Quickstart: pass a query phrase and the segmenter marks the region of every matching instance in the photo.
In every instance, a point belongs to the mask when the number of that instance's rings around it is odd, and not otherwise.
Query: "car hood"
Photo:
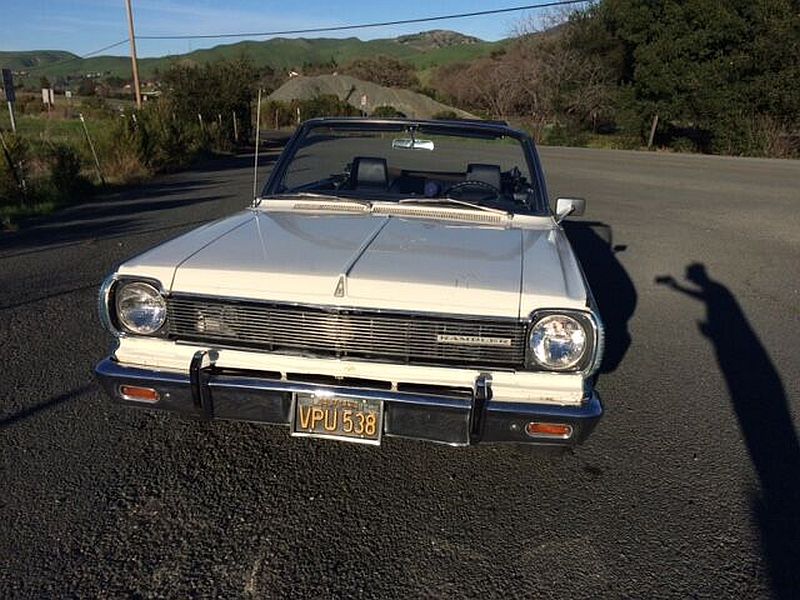
[[[359,214],[312,214],[252,211],[229,218],[166,243],[124,265],[119,272],[156,277],[173,293],[187,293],[275,301],[394,310],[510,317],[523,317],[536,308],[559,306],[585,307],[586,293],[581,274],[561,229],[552,227],[526,228],[475,225],[442,220]]]

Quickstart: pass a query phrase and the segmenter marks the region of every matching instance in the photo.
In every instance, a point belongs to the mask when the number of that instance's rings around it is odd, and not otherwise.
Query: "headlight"
[[[541,367],[553,370],[567,370],[572,369],[583,362],[592,344],[591,330],[577,318],[563,314],[547,314],[536,321],[530,331],[529,344],[529,356],[533,359],[532,362]]]
[[[165,301],[162,295],[152,284],[144,282],[132,282],[130,283],[122,283],[115,291],[116,317],[120,325],[126,330],[135,334],[148,335],[157,332],[165,323],[167,314]]]

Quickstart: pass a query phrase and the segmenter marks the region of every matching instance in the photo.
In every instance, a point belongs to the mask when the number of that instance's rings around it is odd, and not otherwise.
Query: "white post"
[[[255,207],[258,196],[258,192],[257,188],[258,184],[258,158],[259,154],[261,110],[262,90],[258,90],[257,104],[256,127],[255,147],[254,168],[253,191],[253,202]]]
[[[653,145],[654,139],[659,119],[659,116],[656,114],[653,119],[647,146],[648,150]]]
[[[101,170],[99,160],[95,148],[88,131],[83,114],[79,112],[79,117],[89,146],[94,159],[95,164],[98,176],[103,186],[105,186],[105,181]]]
[[[12,101],[7,101],[10,118],[10,122],[12,131],[15,135],[17,133],[15,115]]]

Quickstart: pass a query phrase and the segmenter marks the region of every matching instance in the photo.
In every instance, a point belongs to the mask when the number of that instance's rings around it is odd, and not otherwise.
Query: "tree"
[[[609,113],[615,81],[613,73],[599,57],[583,52],[577,47],[572,30],[577,28],[579,23],[570,19],[558,27],[547,32],[536,31],[529,23],[523,23],[518,30],[516,39],[499,52],[469,64],[440,66],[433,78],[439,91],[451,102],[466,109],[501,118],[516,116],[541,124],[569,121],[581,125],[594,124],[599,115]]]
[[[415,88],[420,85],[414,67],[408,63],[383,55],[378,55],[371,58],[363,58],[354,60],[342,67],[341,72],[359,79],[376,83],[387,87],[408,88]]]
[[[746,148],[749,125],[767,116],[788,128],[800,126],[800,15],[793,0],[731,0],[727,2],[712,0],[677,1],[605,0],[596,13],[606,31],[622,44],[624,59],[622,83],[630,86],[630,108],[639,118],[641,129],[656,114],[671,127],[692,131],[697,135],[707,132],[710,150],[729,152],[752,152]]]
[[[234,111],[238,117],[241,130],[246,134],[250,125],[251,105],[259,73],[249,58],[245,56],[233,59],[226,59],[200,65],[187,62],[175,62],[163,73],[162,78],[166,99],[171,105],[172,111],[179,119],[195,122],[201,114],[207,121],[216,119],[218,115],[222,115],[226,124]],[[232,136],[232,128],[228,133]]]
[[[91,96],[95,95],[96,91],[96,83],[91,79],[83,77],[79,82],[77,91],[79,96]]]

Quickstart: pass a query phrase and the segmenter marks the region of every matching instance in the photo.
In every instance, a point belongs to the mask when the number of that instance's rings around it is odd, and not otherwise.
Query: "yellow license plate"
[[[383,415],[383,401],[364,398],[344,398],[331,393],[318,392],[316,393],[296,393],[292,431],[292,435],[317,437],[372,444],[380,444],[381,439]]]

